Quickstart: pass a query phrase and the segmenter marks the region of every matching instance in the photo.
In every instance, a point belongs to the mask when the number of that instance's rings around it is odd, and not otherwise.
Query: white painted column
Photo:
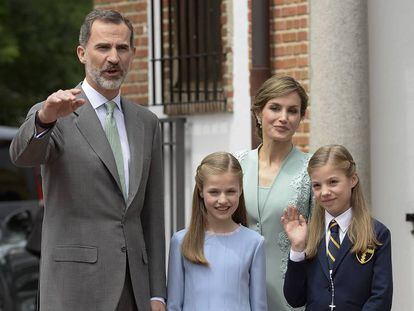
[[[324,144],[342,144],[351,152],[357,164],[357,168],[366,194],[369,195],[369,169],[370,163],[369,130],[368,61],[367,18],[367,1],[355,0],[310,0],[310,75],[311,119],[310,148],[312,152]]]
[[[394,289],[393,310],[414,310],[413,296],[414,292],[414,236],[410,232],[413,228],[412,224],[405,221],[405,213],[414,213],[414,33],[413,21],[414,1],[410,0],[389,1],[385,0],[368,0],[369,40],[370,80],[371,151],[372,203],[374,215],[387,225],[391,232],[392,238]]]

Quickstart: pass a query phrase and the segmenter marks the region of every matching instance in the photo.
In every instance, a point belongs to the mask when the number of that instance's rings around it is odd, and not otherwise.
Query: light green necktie
[[[104,130],[114,155],[115,161],[121,184],[123,194],[125,199],[127,198],[125,182],[124,167],[122,149],[119,135],[115,119],[113,115],[114,110],[116,106],[116,102],[110,101],[105,104],[107,111],[104,124]]]

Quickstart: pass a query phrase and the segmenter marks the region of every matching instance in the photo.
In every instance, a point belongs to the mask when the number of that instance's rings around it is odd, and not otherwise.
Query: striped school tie
[[[339,252],[340,247],[339,230],[339,226],[335,219],[334,219],[329,223],[330,236],[328,245],[327,254],[329,265],[329,269],[332,270],[336,258]]]
[[[105,119],[104,126],[104,130],[112,150],[114,155],[116,165],[120,180],[123,194],[125,199],[127,198],[126,191],[125,181],[123,157],[121,144],[119,135],[115,119],[113,115],[114,110],[116,106],[116,102],[110,101],[105,104],[107,112]]]

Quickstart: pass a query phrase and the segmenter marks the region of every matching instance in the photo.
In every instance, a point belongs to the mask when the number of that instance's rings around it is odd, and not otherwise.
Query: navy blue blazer
[[[338,257],[335,262],[332,275],[335,293],[335,311],[387,311],[391,310],[393,285],[392,278],[391,247],[390,231],[379,221],[374,220],[374,227],[377,238],[382,245],[377,246],[373,255],[368,253],[364,256],[358,255],[359,261],[355,253],[351,253],[352,244],[346,234],[342,242]],[[306,311],[319,311],[330,310],[328,306],[331,302],[331,289],[325,239],[325,236],[321,241],[316,257],[300,262],[289,261],[284,283],[284,294],[287,301],[292,307],[306,306]]]

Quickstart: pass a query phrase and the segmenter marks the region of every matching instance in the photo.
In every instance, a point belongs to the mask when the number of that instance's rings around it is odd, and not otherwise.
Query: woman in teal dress
[[[297,149],[292,142],[292,138],[304,116],[306,111],[308,98],[304,89],[297,81],[290,77],[284,76],[273,76],[264,83],[256,95],[252,107],[252,111],[256,120],[257,132],[263,143],[256,149],[238,154],[238,158],[241,163],[244,175],[243,179],[245,200],[248,214],[248,223],[250,228],[255,230],[265,238],[267,296],[268,304],[268,310],[277,311],[294,310],[287,303],[283,294],[283,286],[284,276],[287,266],[288,253],[290,248],[289,241],[280,222],[280,218],[285,208],[291,205],[296,206],[302,215],[309,216],[312,203],[312,196],[310,180],[306,170],[310,156]]]

